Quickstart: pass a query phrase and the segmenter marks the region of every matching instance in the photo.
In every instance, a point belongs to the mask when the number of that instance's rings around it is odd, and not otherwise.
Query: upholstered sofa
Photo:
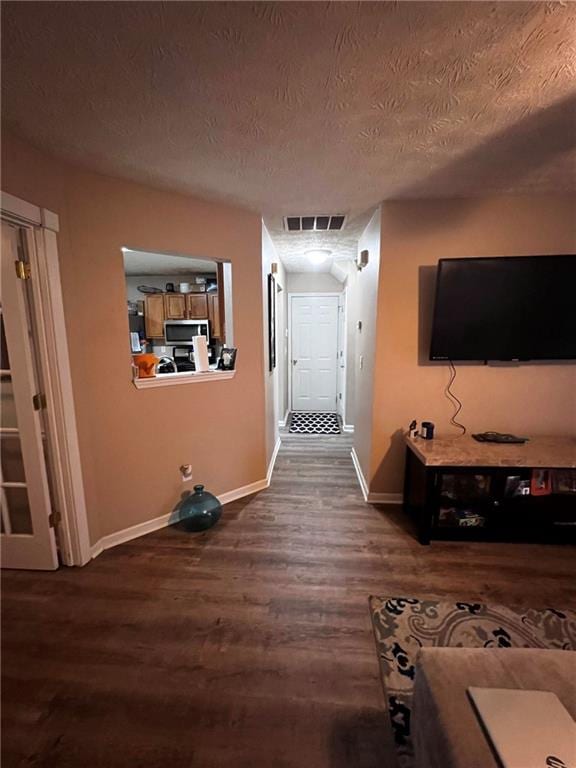
[[[435,648],[424,648],[420,651],[414,692],[411,727],[415,753],[415,768],[499,768],[498,762],[483,731],[467,695],[468,686],[540,690],[553,691],[571,715],[576,719],[576,652],[559,650]]]

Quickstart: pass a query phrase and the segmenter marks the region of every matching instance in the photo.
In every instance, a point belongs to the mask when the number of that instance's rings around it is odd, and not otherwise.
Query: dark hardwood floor
[[[3,576],[3,768],[114,768],[118,766],[188,768],[382,768],[387,766],[384,704],[367,604],[369,594],[410,595],[489,600],[515,605],[574,606],[575,549],[561,546],[437,543],[422,548],[413,537],[410,525],[399,510],[364,504],[349,455],[349,437],[284,437],[270,490],[227,506],[220,524],[202,535],[167,528],[104,553],[84,569],[62,569],[54,573],[5,572]]]

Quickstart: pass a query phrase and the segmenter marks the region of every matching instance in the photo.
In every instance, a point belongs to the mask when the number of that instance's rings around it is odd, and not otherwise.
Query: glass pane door
[[[37,369],[33,352],[33,333],[30,316],[27,287],[34,276],[21,278],[20,262],[27,262],[30,248],[34,247],[34,241],[24,236],[26,231],[2,221],[0,321],[0,507],[1,531],[0,541],[3,568],[54,569],[58,567],[58,561],[54,531],[50,524],[51,504],[40,414],[34,407],[35,396],[39,394]]]
[[[0,337],[1,341],[0,352],[0,448],[0,505],[2,521],[2,532],[9,534],[32,534],[32,524],[27,494],[25,473],[17,418],[13,384],[4,326],[4,319],[0,306]]]

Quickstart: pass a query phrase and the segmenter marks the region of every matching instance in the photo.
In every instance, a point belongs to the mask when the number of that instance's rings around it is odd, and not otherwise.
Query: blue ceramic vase
[[[212,494],[204,490],[204,486],[199,484],[194,486],[194,493],[186,497],[182,502],[180,506],[180,524],[186,530],[192,532],[197,532],[207,530],[216,524],[221,517],[222,507],[218,499]]]

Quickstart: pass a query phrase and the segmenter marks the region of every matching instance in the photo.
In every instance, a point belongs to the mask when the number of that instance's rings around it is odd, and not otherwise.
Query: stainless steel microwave
[[[199,319],[197,320],[169,320],[164,322],[164,336],[166,344],[173,344],[181,346],[192,346],[194,336],[205,336],[207,344],[210,344],[209,331],[209,323],[208,319]]]

